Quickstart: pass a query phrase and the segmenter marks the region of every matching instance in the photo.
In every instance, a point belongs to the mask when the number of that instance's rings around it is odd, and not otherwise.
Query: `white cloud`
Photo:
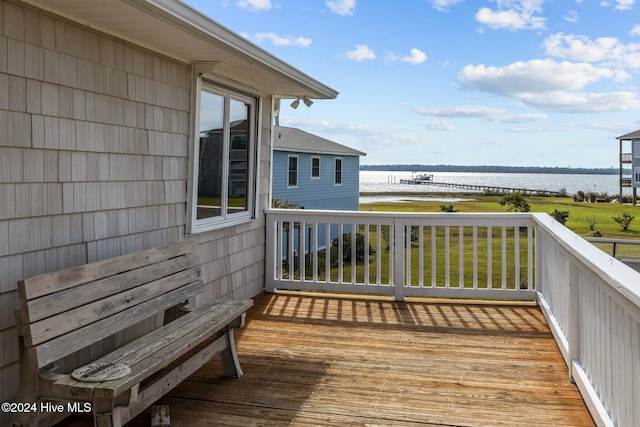
[[[640,24],[636,24],[629,33],[633,36],[640,36]]]
[[[410,55],[400,58],[400,61],[407,62],[416,65],[425,62],[427,59],[427,55],[423,52],[416,48],[414,48],[410,50]]]
[[[515,123],[519,124],[524,123],[532,123],[547,119],[547,115],[539,113],[540,114],[505,114],[496,116],[489,118],[490,121],[504,123]]]
[[[459,72],[458,79],[462,86],[468,89],[484,91],[504,96],[521,97],[528,94],[545,93],[566,90],[576,90],[605,78],[619,79],[623,77],[618,72],[584,63],[574,63],[566,61],[556,62],[550,59],[543,60],[533,60],[525,62],[518,62],[502,67],[497,67],[481,65],[467,65]]]
[[[590,113],[620,111],[636,111],[640,110],[640,100],[636,93],[628,92],[588,93],[579,93],[564,91],[552,92],[554,93],[544,94],[528,95],[523,97],[522,100],[527,105],[551,111],[573,113]]]
[[[500,108],[483,106],[463,105],[462,106],[450,107],[417,107],[413,110],[422,115],[451,118],[489,118],[506,112],[507,110]]]
[[[263,10],[268,10],[272,8],[271,0],[241,0],[237,2],[238,7],[252,11],[257,12]]]
[[[452,125],[452,124],[445,120],[439,120],[441,121],[425,122],[420,122],[419,125],[424,127],[429,130],[436,131],[454,131],[456,127]]]
[[[291,46],[306,47],[312,44],[312,40],[301,36],[297,37],[291,36],[279,36],[274,33],[271,32],[267,33],[258,33],[254,34],[253,39],[256,43],[261,43],[266,40],[270,40],[274,46]]]
[[[451,6],[454,6],[458,4],[463,2],[465,0],[431,0],[432,6],[435,9],[441,11],[448,11]]]
[[[510,114],[506,109],[487,106],[462,105],[453,107],[417,107],[413,110],[422,115],[449,118],[482,118],[495,123],[531,123],[546,119],[546,115],[541,113],[533,114]],[[426,123],[421,123],[424,127]]]
[[[569,112],[636,111],[640,109],[640,100],[635,92],[621,91],[598,93],[578,92],[585,87],[604,79],[610,79],[616,81],[624,80],[630,77],[625,73],[585,63],[557,62],[550,59],[514,63],[504,67],[493,67],[468,65],[462,69],[458,76],[460,84],[467,89],[483,91],[503,96],[518,98],[525,105],[550,111]]]
[[[615,8],[619,10],[627,10],[632,8],[635,2],[635,0],[616,0],[616,6]]]
[[[512,30],[535,29],[543,29],[545,26],[545,18],[534,15],[542,11],[542,4],[544,0],[496,0],[498,10],[494,10],[484,7],[478,10],[475,17],[478,22],[492,29],[505,29]]]
[[[579,18],[578,17],[578,13],[575,11],[568,11],[564,17],[565,21],[569,22],[570,23],[574,23],[578,22]]]
[[[346,16],[353,15],[356,5],[356,0],[327,0],[326,5],[331,11],[339,15]]]
[[[366,45],[357,44],[354,50],[345,52],[344,56],[351,60],[358,61],[372,60],[376,59],[376,56],[373,50],[372,50]]]
[[[556,57],[579,61],[598,63],[605,65],[623,68],[640,68],[640,43],[633,43],[625,44],[614,37],[602,37],[592,40],[585,36],[577,35],[567,35],[563,33],[557,33],[547,37],[543,43],[545,49],[547,54]]]

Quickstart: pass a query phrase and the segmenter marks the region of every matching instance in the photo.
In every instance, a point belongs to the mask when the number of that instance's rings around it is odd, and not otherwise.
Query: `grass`
[[[635,240],[640,240],[640,206],[624,205],[613,203],[595,203],[575,202],[571,197],[525,197],[531,207],[531,212],[541,212],[550,213],[555,209],[569,212],[569,216],[565,225],[577,234],[583,237],[593,237],[596,230],[602,238],[609,238]],[[418,201],[409,200],[398,202],[379,202],[360,205],[360,211],[415,212],[440,212],[442,204],[453,204],[456,211],[461,212],[478,212],[482,213],[497,212],[505,212],[505,207],[499,205],[501,196],[457,194],[452,196],[463,198],[471,198],[475,200],[458,202]],[[634,245],[619,245],[617,255],[620,256],[640,258],[640,246]],[[637,218],[632,221],[628,230],[624,231],[612,218],[620,216],[626,212]],[[589,218],[596,219],[595,231],[589,229]],[[611,245],[597,245],[606,252],[610,253]]]

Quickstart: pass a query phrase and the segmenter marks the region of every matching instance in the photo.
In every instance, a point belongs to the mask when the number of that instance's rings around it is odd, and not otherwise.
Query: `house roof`
[[[76,0],[25,0],[26,2],[55,14],[184,62],[200,64],[196,70],[218,76],[226,83],[238,82],[255,90],[256,94],[273,95],[277,98],[298,98],[331,99],[336,97],[338,92],[296,69],[196,10],[177,0],[102,0],[98,1]]]
[[[616,139],[621,140],[627,140],[640,139],[640,130],[636,130],[636,131],[617,137]]]
[[[317,136],[296,128],[280,126],[274,126],[274,135],[273,140],[274,150],[282,151],[301,152],[319,154],[328,154],[358,156],[366,156],[366,153],[351,148]]]

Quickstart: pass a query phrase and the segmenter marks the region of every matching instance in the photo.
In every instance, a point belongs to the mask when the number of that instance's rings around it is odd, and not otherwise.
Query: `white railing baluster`
[[[420,225],[418,229],[419,247],[418,251],[419,267],[419,275],[418,286],[422,288],[424,285],[424,226]]]
[[[306,279],[306,222],[300,222],[299,229],[299,257],[298,255],[300,277],[300,281],[304,282]]]
[[[370,265],[370,227],[368,223],[364,225],[364,241],[365,239],[364,246],[364,277],[363,282],[366,286],[370,284],[370,271],[369,273]]]
[[[409,287],[412,282],[411,272],[412,266],[411,262],[412,262],[411,258],[412,230],[412,226],[406,226],[405,229],[405,259],[406,257],[405,264],[405,282]]]
[[[376,285],[381,285],[381,281],[382,253],[382,225],[377,223],[376,228]]]
[[[351,269],[351,283],[356,283],[356,274],[357,270],[356,266],[357,260],[357,230],[358,224],[351,224],[351,247],[350,251]]]
[[[331,280],[331,226],[331,222],[326,222],[325,225],[325,282],[330,284]]]
[[[437,231],[436,226],[431,225],[431,287],[436,287],[437,283]]]
[[[459,248],[459,262],[458,266],[459,288],[464,288],[464,234],[464,230],[463,226],[458,226]]]
[[[445,273],[445,287],[448,288],[450,287],[450,269],[451,271],[450,262],[450,252],[451,254],[450,245],[450,227],[445,225],[445,237],[444,235],[445,243],[445,267],[444,265]]]
[[[518,289],[520,286],[520,236],[519,227],[514,227],[514,265],[515,273],[514,271],[515,277],[514,284]]]
[[[492,226],[487,226],[487,289],[492,289],[493,286],[492,281],[492,260],[493,256],[492,237]]]
[[[344,231],[343,227],[343,223],[338,223],[338,251],[337,249],[338,256],[338,283],[341,284],[343,283],[344,265],[344,237],[343,235]]]
[[[473,288],[476,289],[478,288],[478,272],[479,268],[478,263],[478,228],[474,224],[472,234],[473,232]]]
[[[318,282],[318,227],[318,223],[314,222],[312,225],[312,243],[313,247],[312,258],[313,282]]]
[[[501,236],[501,287],[503,290],[506,289],[507,281],[507,227],[502,225]]]

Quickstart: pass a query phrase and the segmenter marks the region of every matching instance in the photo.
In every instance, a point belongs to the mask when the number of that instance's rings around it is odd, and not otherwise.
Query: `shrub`
[[[508,212],[530,212],[530,206],[524,197],[520,192],[513,192],[502,197],[502,198],[498,203],[502,206],[506,206]]]
[[[554,211],[550,213],[550,217],[551,216],[557,221],[563,225],[565,225],[566,221],[569,216],[569,211],[559,211],[558,209],[554,209]]]
[[[454,209],[454,205],[453,204],[450,204],[446,205],[442,205],[440,206],[440,210],[443,212],[456,212],[458,211]]]
[[[351,261],[352,244],[352,240],[351,233],[345,233],[342,235],[343,257],[343,261]],[[365,238],[364,233],[356,233],[356,260],[364,260]],[[332,247],[338,248],[339,241],[336,237],[332,242]],[[369,243],[369,253],[370,255],[374,253],[373,247]]]
[[[622,227],[623,231],[628,231],[629,226],[631,222],[635,217],[625,212],[620,216],[611,218]]]
[[[593,231],[595,230],[595,227],[599,221],[597,217],[595,216],[590,216],[586,218],[590,230]]]

